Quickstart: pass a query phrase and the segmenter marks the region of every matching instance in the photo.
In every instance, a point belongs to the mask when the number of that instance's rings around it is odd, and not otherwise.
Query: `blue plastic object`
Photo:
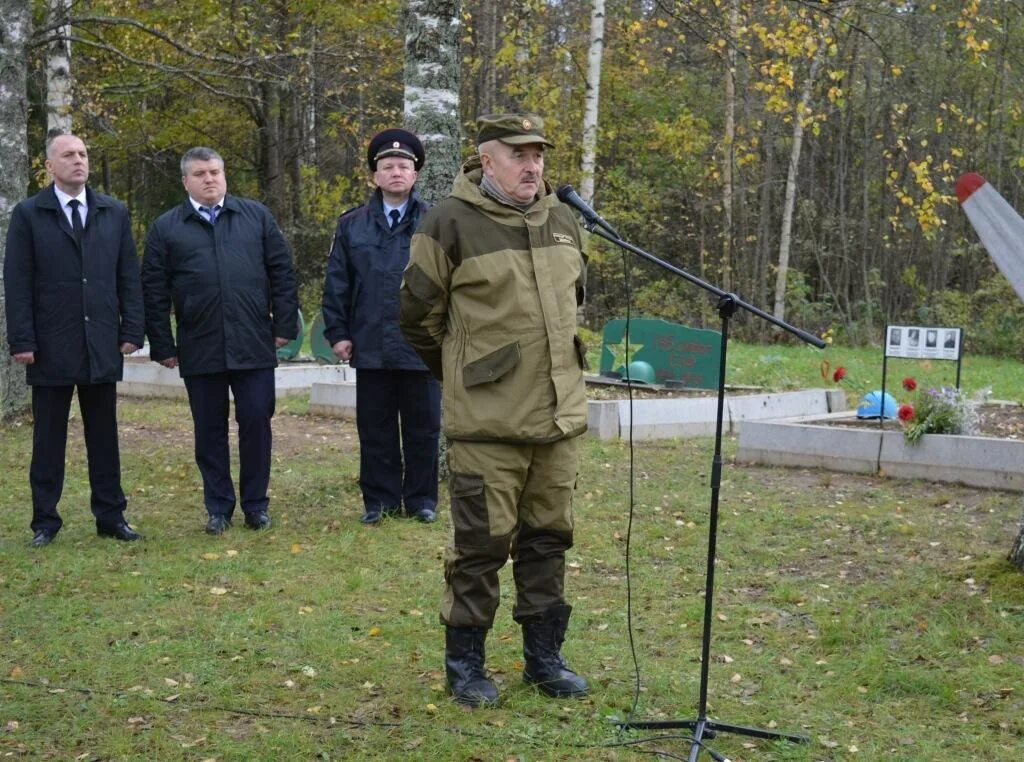
[[[863,419],[878,418],[895,419],[897,415],[897,401],[889,394],[885,393],[883,404],[881,389],[867,393],[857,406],[856,417]]]
[[[635,360],[628,365],[623,379],[635,383],[655,384],[656,379],[655,371],[652,365],[645,361]]]

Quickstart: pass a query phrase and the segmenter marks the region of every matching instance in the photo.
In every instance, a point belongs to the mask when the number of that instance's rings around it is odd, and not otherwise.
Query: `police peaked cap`
[[[394,128],[381,131],[371,139],[368,146],[367,159],[369,167],[372,171],[376,171],[378,160],[387,157],[400,157],[409,159],[413,161],[415,170],[420,170],[425,162],[425,153],[422,143],[416,135],[404,129]]]

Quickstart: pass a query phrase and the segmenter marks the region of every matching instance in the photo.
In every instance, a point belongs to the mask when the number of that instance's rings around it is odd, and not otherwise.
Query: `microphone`
[[[590,205],[585,202],[571,185],[563,185],[557,189],[556,194],[559,200],[578,211],[589,226],[599,226],[616,238],[620,240],[622,239],[612,226],[599,215]]]

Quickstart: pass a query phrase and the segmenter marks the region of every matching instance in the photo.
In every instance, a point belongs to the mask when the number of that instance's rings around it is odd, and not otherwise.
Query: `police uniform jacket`
[[[52,185],[15,206],[7,233],[4,278],[7,338],[11,354],[34,351],[35,363],[26,366],[26,378],[29,385],[51,386],[116,382],[122,378],[123,366],[120,343],[143,344],[143,309],[138,260],[127,207],[115,199],[86,187],[87,212],[81,250]]]
[[[576,333],[576,309],[583,296],[585,269],[581,230],[571,210],[560,202],[546,182],[538,199],[527,212],[500,203],[480,191],[482,173],[478,157],[472,158],[455,181],[452,196],[427,213],[412,241],[410,262],[401,287],[401,326],[407,338],[442,384],[445,434],[451,439],[539,444],[576,436],[586,431],[586,402],[583,379],[584,349]]]
[[[275,336],[293,340],[298,334],[298,296],[291,251],[270,211],[258,202],[227,195],[215,224],[211,224],[196,211],[188,199],[159,217],[148,231],[142,268],[142,277],[151,359],[158,361],[177,356],[181,376],[275,367],[277,363]],[[173,305],[176,332],[172,332],[169,315]]]
[[[426,367],[402,334],[399,325],[399,286],[409,258],[410,238],[429,206],[413,190],[403,217],[392,229],[385,214],[381,191],[377,189],[366,204],[344,214],[339,218],[327,267],[323,298],[324,336],[332,346],[339,341],[348,340],[353,342],[352,366],[358,368],[426,371]]]

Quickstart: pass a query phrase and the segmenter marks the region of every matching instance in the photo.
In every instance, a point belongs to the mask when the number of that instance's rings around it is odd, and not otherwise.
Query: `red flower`
[[[833,380],[835,383],[839,383],[847,376],[847,372],[844,366],[838,366],[833,375]]]
[[[916,380],[912,377],[907,377],[902,380],[902,385],[905,390],[912,392],[917,389],[917,384]]]
[[[898,410],[898,417],[900,421],[907,422],[913,420],[915,413],[913,405],[909,404],[902,404]],[[913,379],[906,379],[909,380],[913,383]],[[903,385],[907,385],[905,381]]]

